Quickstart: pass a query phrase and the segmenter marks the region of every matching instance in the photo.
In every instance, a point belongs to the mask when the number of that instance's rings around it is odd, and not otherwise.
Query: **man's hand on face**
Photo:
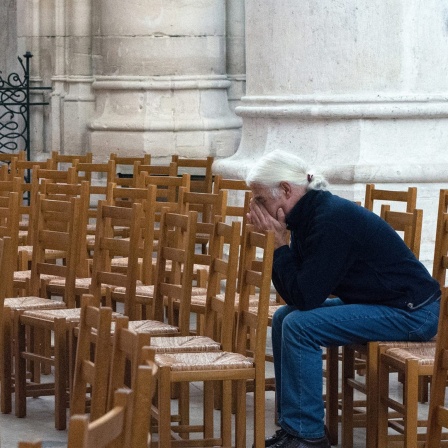
[[[276,218],[270,215],[264,205],[252,200],[250,204],[250,211],[247,215],[248,222],[254,225],[257,230],[260,231],[272,230],[275,234],[275,248],[288,244],[287,232],[285,218],[285,214],[282,208],[278,208]]]

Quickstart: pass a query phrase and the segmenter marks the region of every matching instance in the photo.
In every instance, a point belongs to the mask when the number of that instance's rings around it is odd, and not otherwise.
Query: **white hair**
[[[252,184],[260,184],[270,188],[274,194],[281,182],[288,182],[294,185],[305,185],[308,190],[326,190],[329,185],[323,175],[314,172],[306,163],[303,159],[292,153],[282,150],[277,149],[262,156],[249,171],[246,177],[246,182],[249,186]]]

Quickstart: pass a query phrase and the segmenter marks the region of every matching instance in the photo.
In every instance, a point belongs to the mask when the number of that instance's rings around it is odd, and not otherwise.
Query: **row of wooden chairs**
[[[93,307],[94,300],[93,296],[83,296],[79,326],[77,330],[77,344],[74,377],[71,398],[71,416],[69,421],[68,442],[67,446],[71,448],[93,448],[111,446],[122,447],[147,448],[149,440],[149,419],[152,399],[155,388],[157,367],[154,362],[154,353],[148,346],[150,336],[139,335],[128,328],[127,318],[123,316],[115,318],[113,332],[112,327],[113,312],[109,307]],[[130,365],[130,375],[126,375],[126,362]],[[29,446],[25,443],[18,446]]]
[[[19,321],[19,323],[21,318],[21,322],[24,322],[24,317],[22,316],[27,314],[25,311],[20,318]],[[23,354],[18,353],[16,356],[17,359],[21,359],[20,358]],[[238,234],[238,241],[240,244],[241,240],[240,237],[241,235],[239,231]],[[30,314],[29,312],[27,318],[30,318]],[[17,333],[17,337],[18,341],[20,339]],[[265,271],[270,272],[270,268]],[[101,207],[99,208],[103,208],[105,207]],[[20,382],[19,380],[18,385]],[[20,327],[20,325],[17,326]],[[221,225],[223,224],[222,222]],[[217,224],[219,224],[218,222]],[[162,246],[163,248],[163,245]]]

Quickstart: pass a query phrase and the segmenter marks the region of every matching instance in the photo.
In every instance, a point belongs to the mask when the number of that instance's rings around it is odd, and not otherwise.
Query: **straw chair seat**
[[[130,321],[128,325],[129,328],[137,333],[146,333],[159,335],[162,334],[166,335],[179,333],[179,329],[175,326],[162,322],[155,320],[137,320],[133,321]]]
[[[164,354],[156,354],[155,360],[157,365],[161,368],[168,367],[172,370],[180,371],[189,370],[220,370],[240,368],[243,369],[253,369],[253,364],[252,360],[241,354],[232,352],[203,352],[201,353],[186,353]]]
[[[57,250],[51,249],[47,249],[45,252],[49,259],[63,257],[64,255],[64,251]],[[33,250],[33,246],[31,245],[19,245],[18,250],[19,252],[23,252],[29,254],[27,255],[32,256]]]
[[[65,303],[61,301],[57,301],[49,299],[42,298],[35,296],[25,296],[27,297],[6,298],[3,305],[12,309],[62,309],[66,307]]]
[[[196,294],[193,290],[191,302],[191,306],[205,306],[206,300],[206,296],[202,294]],[[249,307],[254,313],[258,305],[258,299],[254,296],[249,296]],[[270,309],[272,306],[272,316],[269,312],[269,315],[271,318],[276,309],[284,305],[279,305],[275,300],[271,300]],[[235,307],[238,308],[239,302],[239,294],[237,293],[235,297]],[[215,296],[222,301],[224,300],[224,294],[219,294]],[[200,292],[200,290],[204,288],[192,288],[198,290],[195,292]]]
[[[155,352],[160,354],[175,353],[187,353],[219,351],[221,350],[221,344],[206,336],[174,336],[172,337],[159,337],[151,338],[151,348],[155,350]]]
[[[29,317],[51,322],[58,318],[65,318],[69,322],[74,323],[78,323],[80,320],[80,316],[81,308],[71,308],[69,309],[48,309],[34,310],[24,311],[23,316]]]
[[[421,365],[433,365],[434,362],[436,343],[428,345],[405,348],[392,348],[387,350],[386,353],[388,356],[399,362],[404,362],[409,359],[417,361]]]
[[[15,271],[14,274],[14,281],[23,281],[31,279],[31,270],[26,270],[24,271]],[[56,280],[61,280],[65,285],[65,278],[63,278],[59,276],[46,274],[41,274],[40,279],[45,281]]]

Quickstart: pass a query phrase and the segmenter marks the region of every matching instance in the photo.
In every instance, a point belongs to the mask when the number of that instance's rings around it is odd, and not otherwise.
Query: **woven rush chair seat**
[[[179,333],[178,327],[162,322],[155,320],[137,320],[135,321],[129,321],[128,328],[138,333],[147,333],[151,335],[159,335],[161,334],[169,336],[170,335],[174,335]]]
[[[30,309],[61,309],[66,308],[66,304],[64,302],[32,296],[25,296],[27,297],[22,297],[6,298],[4,302],[4,306],[13,309],[29,310]]]
[[[52,259],[61,257],[65,254],[63,253],[65,252],[51,249],[46,249],[46,255],[47,253],[49,259]],[[33,246],[31,245],[19,245],[18,250],[20,252],[24,252],[31,256],[33,251]]]
[[[165,354],[156,354],[155,361],[159,368],[168,367],[173,370],[179,371],[190,370],[220,370],[240,368],[243,369],[247,368],[252,369],[254,365],[252,360],[241,354],[233,352],[204,352],[202,353],[187,353]]]
[[[429,346],[420,346],[405,348],[398,347],[389,349],[385,352],[387,356],[399,362],[404,362],[409,359],[417,361],[421,365],[434,365],[434,360],[436,343],[435,342]]]
[[[81,308],[60,309],[56,309],[53,307],[47,309],[43,308],[24,311],[22,316],[41,319],[41,320],[45,320],[50,322],[58,318],[64,318],[68,321],[72,323],[78,323],[80,319]],[[112,319],[122,316],[121,313],[113,312],[112,315]],[[59,302],[53,301],[52,302],[57,304]]]
[[[90,289],[91,281],[91,277],[86,277],[84,278],[76,278],[75,283],[75,292],[76,296],[80,296],[85,293],[89,293]],[[49,286],[51,287],[52,293],[56,295],[59,291],[61,294],[65,288],[65,280],[61,279],[50,279]],[[102,285],[101,295],[104,296],[106,295],[107,285]],[[58,291],[58,287],[60,290]]]
[[[186,353],[213,352],[221,351],[221,344],[206,336],[173,336],[171,337],[155,337],[151,338],[151,343],[150,347],[158,354],[179,353],[179,352]]]
[[[23,271],[15,271],[14,274],[14,282],[30,280],[31,276],[31,270],[27,270]],[[41,280],[60,280],[65,283],[65,279],[55,275],[54,275],[45,274],[40,276]]]
[[[197,294],[192,294],[191,304],[192,310],[196,306],[202,307],[205,306],[206,300],[206,296],[202,294],[199,294],[202,288],[192,288],[197,290]],[[252,312],[255,312],[258,305],[258,299],[255,297],[249,297],[249,307]],[[272,308],[273,306],[272,313],[273,314],[279,307],[283,306],[278,304],[274,299],[270,301]],[[235,307],[238,308],[239,302],[239,295],[237,292],[235,295]],[[219,294],[215,296],[220,300],[224,300],[224,294]]]
[[[414,346],[388,348],[383,346],[380,350],[378,382],[379,388],[378,431],[377,441],[379,446],[386,446],[391,441],[403,441],[404,446],[417,446],[418,441],[424,440],[425,434],[416,431],[416,427],[427,426],[427,420],[419,420],[417,411],[419,391],[418,387],[420,378],[433,375],[436,352],[436,344],[435,340],[425,343],[414,343]],[[390,371],[397,371],[404,379],[403,394],[402,398],[395,398],[389,393]],[[399,415],[393,418],[389,414],[391,408]],[[390,434],[389,427],[399,434]],[[445,434],[444,441],[447,435]]]
[[[53,321],[57,318],[64,318],[68,321],[74,323],[78,323],[80,319],[81,308],[71,308],[69,309],[48,309],[32,310],[28,310],[23,312],[22,316],[28,318],[36,318],[40,320]]]

